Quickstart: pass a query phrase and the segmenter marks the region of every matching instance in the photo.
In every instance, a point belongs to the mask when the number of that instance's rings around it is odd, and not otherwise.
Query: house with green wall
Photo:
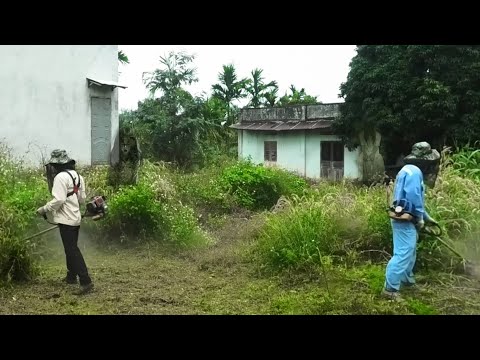
[[[250,158],[255,163],[261,163],[267,166],[277,166],[295,172],[304,177],[317,180],[323,178],[335,181],[346,179],[362,179],[362,168],[359,164],[359,149],[350,151],[332,129],[332,122],[339,114],[339,103],[330,103],[327,104],[303,105],[273,108],[243,108],[239,117],[239,122],[230,126],[238,131],[238,154],[240,159]]]

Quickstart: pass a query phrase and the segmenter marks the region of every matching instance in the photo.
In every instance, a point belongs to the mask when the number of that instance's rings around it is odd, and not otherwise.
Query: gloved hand
[[[39,208],[38,208],[36,212],[37,214],[41,216],[45,216],[46,215],[46,211],[43,206]]]
[[[417,230],[419,231],[424,228],[425,224],[424,220],[419,220],[416,225]]]
[[[438,227],[439,223],[437,221],[432,218],[429,218],[428,222],[427,220],[427,224],[437,225]]]

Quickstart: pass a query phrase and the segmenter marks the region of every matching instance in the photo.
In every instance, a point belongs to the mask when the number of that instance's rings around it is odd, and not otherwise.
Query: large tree
[[[363,129],[368,134],[375,130],[379,131],[383,138],[382,146],[387,162],[391,163],[400,154],[406,154],[414,142],[427,140],[437,147],[447,144],[462,144],[480,138],[480,45],[362,45],[357,47],[357,55],[352,59],[347,81],[341,85],[340,90],[345,102],[341,107],[341,117],[335,123],[334,127],[342,136],[351,149],[359,145],[356,136]]]
[[[196,74],[196,68],[192,66],[194,55],[190,55],[183,52],[170,52],[168,55],[160,57],[161,68],[157,68],[152,72],[145,72],[143,75],[143,80],[152,97],[160,90],[165,100],[166,111],[172,116],[176,114],[179,109],[180,104],[177,100],[184,95],[182,86],[191,84],[198,81]]]
[[[183,87],[197,80],[192,62],[193,56],[183,53],[170,52],[167,56],[160,58],[160,67],[152,72],[144,74],[144,82],[152,97],[138,103],[138,110],[121,114],[122,126],[134,127],[142,142],[142,147],[147,155],[157,159],[173,162],[184,168],[189,168],[196,165],[201,165],[212,151],[222,152],[221,145],[224,130],[222,123],[226,117],[226,106],[219,100],[193,96],[187,91]],[[156,97],[157,91],[161,97]]]

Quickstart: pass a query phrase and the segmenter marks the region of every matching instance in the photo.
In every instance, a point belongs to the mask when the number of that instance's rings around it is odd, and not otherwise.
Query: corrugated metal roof
[[[324,120],[308,121],[265,121],[257,122],[251,121],[238,123],[231,125],[231,128],[242,130],[276,131],[306,130],[323,129],[330,129],[331,127],[332,121],[323,119]]]

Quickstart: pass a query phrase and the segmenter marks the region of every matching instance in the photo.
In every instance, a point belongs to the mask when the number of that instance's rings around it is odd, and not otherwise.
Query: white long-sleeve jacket
[[[73,170],[68,170],[75,180],[75,183],[78,184],[78,179],[80,176],[80,186],[77,194],[67,197],[67,193],[73,191],[74,187],[72,179],[68,173],[64,171],[56,175],[53,182],[52,193],[53,199],[44,206],[44,211],[53,213],[53,220],[55,223],[73,226],[79,226],[81,222],[81,215],[80,204],[85,203],[86,193],[85,183],[83,177]]]

